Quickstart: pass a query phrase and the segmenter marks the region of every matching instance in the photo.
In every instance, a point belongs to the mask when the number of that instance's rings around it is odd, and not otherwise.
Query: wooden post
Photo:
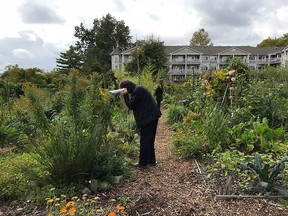
[[[239,199],[247,199],[245,198],[260,199],[288,199],[288,196],[265,196],[249,195],[216,195],[215,199],[218,200],[222,200]]]

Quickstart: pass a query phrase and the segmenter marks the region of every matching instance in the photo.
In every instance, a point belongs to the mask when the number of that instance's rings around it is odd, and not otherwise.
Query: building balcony
[[[256,60],[251,60],[250,58],[249,63],[253,63],[260,64],[262,63],[263,64],[267,62],[266,59],[262,59],[258,60],[260,59]]]
[[[169,75],[193,75],[193,73],[195,74],[200,73],[202,72],[198,69],[194,69],[194,72],[193,69],[184,70],[174,69],[174,70],[172,69],[170,70],[169,71]]]
[[[270,58],[270,61],[268,62],[273,63],[281,63],[281,58]]]
[[[185,63],[185,60],[183,59],[172,59],[171,63],[174,64],[180,64]]]
[[[200,60],[199,59],[195,59],[193,60],[187,60],[186,63],[189,64],[200,64]]]

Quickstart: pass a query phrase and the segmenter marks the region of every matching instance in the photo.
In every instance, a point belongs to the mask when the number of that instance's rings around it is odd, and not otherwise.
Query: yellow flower
[[[107,215],[110,216],[116,216],[116,213],[115,212],[111,212]]]
[[[220,71],[216,72],[216,74],[217,78],[223,81],[226,79],[226,73],[223,71]]]
[[[69,207],[75,203],[73,201],[69,201],[66,205],[66,207]]]
[[[71,215],[75,213],[76,209],[77,208],[73,207],[69,209],[69,214]]]
[[[67,209],[64,207],[60,209],[60,213],[62,213],[63,214],[67,212]]]
[[[100,197],[97,196],[93,198],[96,200],[100,200]]]
[[[50,199],[46,202],[49,203],[51,203],[55,200],[51,199]]]
[[[122,206],[117,205],[116,208],[118,211],[124,210],[125,208],[126,207]]]
[[[96,212],[98,213],[102,213],[102,210],[101,209],[97,209]]]

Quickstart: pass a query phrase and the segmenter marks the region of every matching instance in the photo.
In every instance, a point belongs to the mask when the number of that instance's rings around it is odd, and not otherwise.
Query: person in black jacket
[[[142,168],[147,168],[147,165],[156,165],[156,162],[154,145],[157,127],[159,117],[160,118],[161,114],[160,110],[150,92],[144,87],[140,85],[137,85],[129,80],[125,80],[120,83],[120,88],[124,88],[123,95],[126,104],[129,109],[133,111],[133,113],[137,126],[140,130],[140,151],[139,162],[133,165]]]
[[[157,104],[160,109],[161,103],[161,102],[163,99],[163,90],[160,83],[156,86],[158,87],[155,89],[154,97],[155,96],[157,103]]]

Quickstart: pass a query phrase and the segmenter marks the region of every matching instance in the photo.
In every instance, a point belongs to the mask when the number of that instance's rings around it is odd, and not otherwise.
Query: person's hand
[[[128,94],[128,92],[127,88],[124,88],[123,92],[122,90],[122,94]]]

